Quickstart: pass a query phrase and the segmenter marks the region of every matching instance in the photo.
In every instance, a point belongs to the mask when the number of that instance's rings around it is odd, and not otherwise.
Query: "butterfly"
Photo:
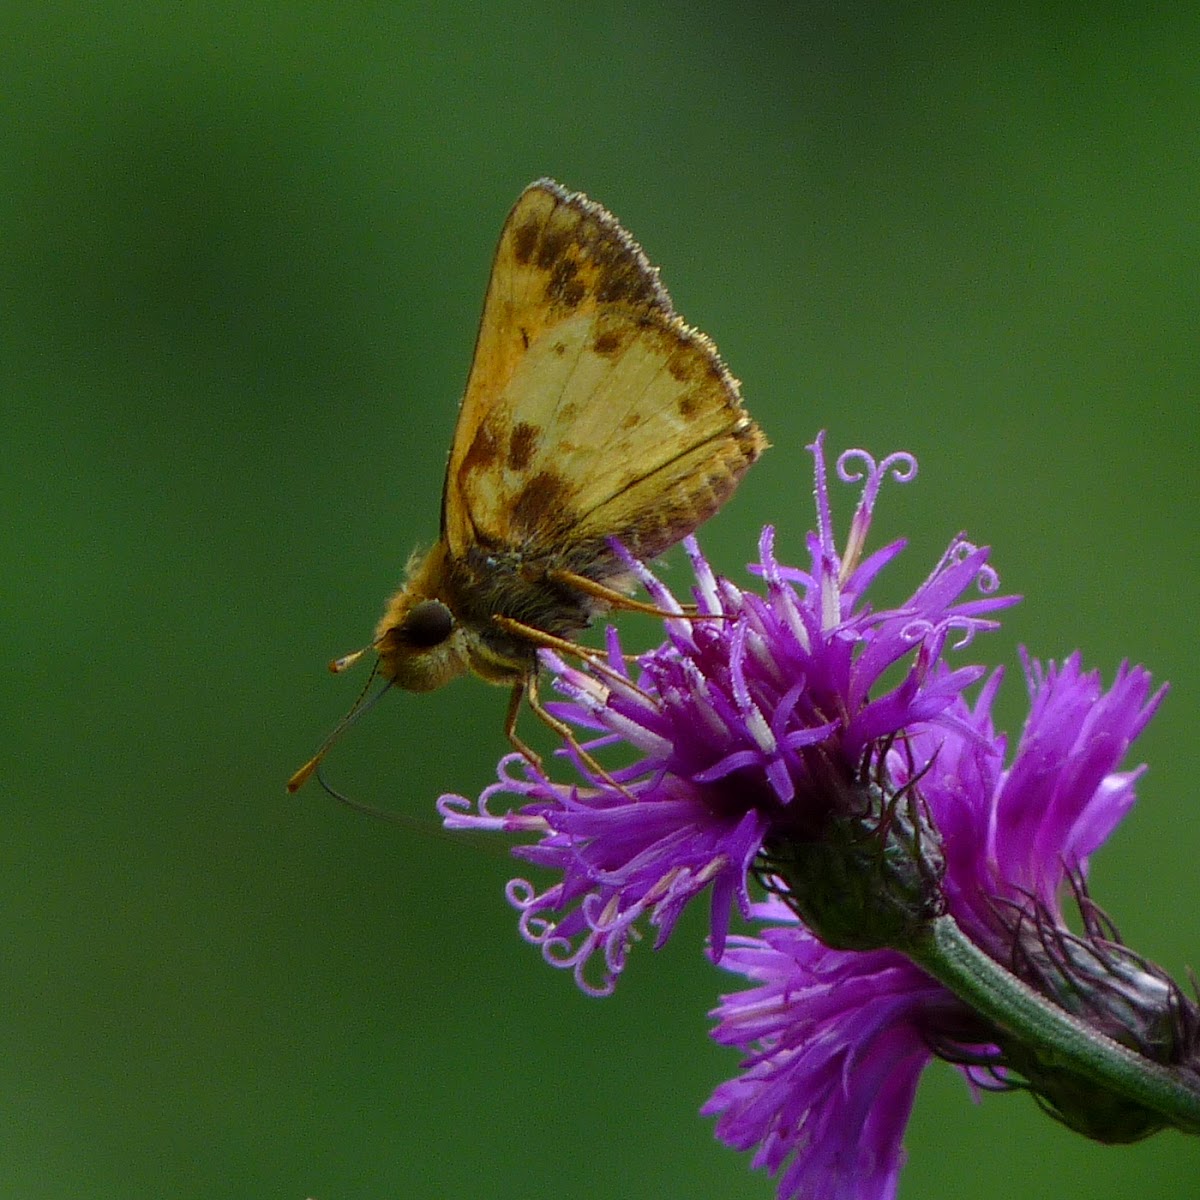
[[[538,758],[515,733],[522,699],[558,733],[570,732],[541,706],[537,692],[538,649],[582,652],[569,638],[611,607],[659,611],[631,599],[628,565],[613,546],[614,540],[639,559],[653,558],[689,534],[721,507],[768,443],[741,403],[739,388],[707,336],[683,323],[639,245],[604,207],[545,178],[527,186],[508,215],[495,253],[475,351],[451,446],[443,490],[439,539],[427,553],[411,558],[403,586],[391,597],[369,646],[330,665],[339,671],[373,648],[382,678],[411,692],[430,691],[469,671],[490,682],[512,687],[504,729],[511,743],[534,762]],[[287,784],[293,792],[309,777],[349,718]]]

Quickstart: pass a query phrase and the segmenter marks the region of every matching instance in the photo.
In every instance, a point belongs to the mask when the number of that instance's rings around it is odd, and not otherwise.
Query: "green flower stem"
[[[976,1011],[1038,1051],[1049,1061],[1162,1115],[1177,1128],[1190,1133],[1200,1133],[1200,1092],[1168,1067],[1152,1061],[1104,1035],[1033,990],[991,958],[965,936],[951,916],[941,916],[927,926],[927,932],[904,950],[911,959]]]

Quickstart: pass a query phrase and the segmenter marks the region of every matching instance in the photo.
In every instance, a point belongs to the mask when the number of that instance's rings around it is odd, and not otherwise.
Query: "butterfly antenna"
[[[315,755],[293,774],[287,782],[287,790],[292,794],[304,785],[317,768],[325,755],[349,727],[376,704],[392,685],[391,680],[378,692],[368,699],[367,695],[378,673],[378,661],[373,668],[363,688],[349,711],[324,741]],[[360,651],[346,659],[356,658],[364,652]]]
[[[365,647],[329,661],[328,668],[333,674],[341,673],[353,666],[369,651],[376,648],[377,644],[373,643]],[[375,673],[372,672],[372,679]]]

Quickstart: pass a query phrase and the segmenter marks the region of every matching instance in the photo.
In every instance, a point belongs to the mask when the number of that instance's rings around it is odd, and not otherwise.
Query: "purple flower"
[[[1011,953],[1010,921],[998,915],[998,899],[1026,911],[1033,903],[1063,925],[1060,901],[1068,876],[1086,877],[1089,858],[1107,839],[1135,802],[1134,786],[1146,767],[1121,772],[1117,769],[1167,693],[1164,687],[1152,694],[1150,675],[1142,668],[1122,664],[1111,687],[1105,690],[1098,672],[1083,672],[1078,652],[1061,664],[1044,666],[1022,654],[1031,709],[1010,768],[1002,766],[1006,740],[993,732],[989,709],[1002,675],[996,671],[964,721],[979,737],[934,739],[922,730],[910,742],[915,761],[933,763],[920,785],[942,835],[948,870],[943,884],[950,912],[975,942],[1001,960]],[[992,752],[979,753],[985,743]]]
[[[880,1200],[894,1195],[903,1159],[901,1141],[921,1071],[932,1058],[924,1032],[960,1017],[960,1002],[901,955],[887,950],[855,952],[829,950],[804,928],[780,900],[756,906],[755,916],[774,922],[757,937],[732,937],[722,965],[755,981],[753,989],[723,998],[715,1039],[749,1051],[740,1076],[719,1086],[701,1112],[718,1116],[717,1135],[734,1149],[756,1149],[752,1165],[779,1174],[780,1197],[820,1197],[824,1200]]]
[[[946,911],[975,945],[1088,1022],[1133,1013],[1148,1056],[1167,1063],[1183,1041],[1200,1041],[1200,1019],[1160,1020],[1163,1011],[1185,1012],[1177,993],[1111,938],[1082,893],[1090,856],[1129,810],[1140,770],[1120,773],[1120,762],[1161,701],[1142,668],[1123,667],[1108,690],[1073,657],[1057,667],[1025,662],[1032,708],[1011,766],[990,715],[1002,673],[948,662],[1016,598],[999,596],[986,551],[957,538],[923,583],[900,606],[874,608],[867,593],[904,550],[900,542],[863,556],[882,480],[911,480],[916,463],[904,454],[877,463],[859,450],[840,456],[839,478],[863,484],[844,552],[835,549],[821,438],[814,443],[816,519],[806,570],[778,563],[769,526],[759,542],[762,595],[717,578],[690,539],[696,619],[639,563],[626,557],[631,571],[666,613],[666,642],[630,667],[611,628],[605,653],[574,667],[543,653],[563,700],[549,707],[585,741],[565,748],[579,781],[558,783],[517,755],[508,756],[476,807],[452,794],[438,801],[446,826],[529,834],[513,853],[551,873],[543,889],[519,877],[507,886],[523,935],[593,995],[610,992],[645,924],[663,944],[687,902],[709,893],[711,957],[752,984],[722,1000],[713,1037],[745,1052],[742,1074],[717,1088],[703,1111],[717,1117],[717,1135],[778,1177],[780,1197],[890,1200],[903,1162],[902,1137],[921,1072],[936,1054],[958,1064],[974,1090],[1003,1087],[1011,1066],[1032,1077],[1043,1063],[900,953],[907,916],[921,924]],[[1072,1112],[1071,1078],[1039,1090],[1044,1102],[1075,1128],[1145,1134],[1121,1103],[1096,1117]],[[890,868],[900,848],[899,905],[873,905],[875,862]],[[1081,900],[1088,938],[1069,940],[1059,909],[1065,881]],[[758,936],[729,935],[734,903],[743,917],[762,924]],[[594,756],[622,751],[626,760],[598,772]],[[756,876],[775,894],[759,904],[750,898]],[[1075,985],[1086,975],[1095,1001]],[[973,702],[964,692],[983,680]]]
[[[734,902],[744,917],[753,913],[748,884],[759,852],[771,838],[813,835],[852,795],[865,767],[897,739],[950,737],[963,729],[962,690],[983,676],[982,666],[947,667],[944,654],[965,647],[978,630],[996,627],[987,615],[1015,601],[998,595],[985,550],[958,539],[904,604],[876,610],[867,600],[867,590],[904,549],[900,541],[862,558],[878,490],[887,475],[904,482],[916,474],[912,456],[898,454],[878,463],[861,451],[848,451],[837,461],[840,479],[864,485],[844,555],[834,545],[822,441],[810,447],[815,460],[817,528],[808,538],[809,568],[785,568],[774,558],[773,529],[764,529],[756,571],[766,582],[763,596],[716,577],[692,540],[686,543],[696,580],[693,596],[702,619],[668,619],[666,643],[640,658],[633,676],[610,629],[606,657],[577,668],[542,654],[565,701],[549,707],[582,734],[593,754],[619,743],[634,761],[597,774],[575,748],[568,750],[581,782],[557,784],[515,754],[502,761],[499,782],[483,792],[475,812],[463,797],[445,796],[438,803],[447,827],[530,833],[537,839],[513,853],[553,873],[554,881],[542,890],[522,878],[509,882],[508,899],[520,912],[520,930],[553,965],[571,968],[581,988],[598,995],[611,991],[643,922],[657,929],[656,946],[667,940],[684,905],[708,891],[712,957],[722,958]],[[664,612],[683,612],[676,598],[639,563],[628,564]],[[516,798],[518,809],[493,814],[493,806]],[[965,599],[972,584],[983,594]]]
[[[1002,1060],[968,1007],[893,950],[854,954],[825,947],[802,927],[782,902],[773,899],[755,914],[771,923],[755,938],[733,938],[722,964],[754,981],[752,988],[723,998],[714,1037],[748,1051],[742,1076],[718,1087],[703,1111],[719,1115],[717,1135],[736,1148],[758,1147],[754,1164],[780,1173],[779,1196],[884,1200],[893,1197],[902,1160],[901,1138],[920,1073],[936,1052],[961,1064],[973,1084],[997,1086],[985,1067]],[[1014,912],[1060,919],[1059,899],[1065,881],[1086,876],[1089,855],[1102,844],[1134,802],[1133,784],[1142,771],[1120,772],[1117,767],[1161,700],[1143,669],[1123,666],[1108,690],[1095,673],[1084,673],[1077,654],[1058,667],[1025,661],[1031,710],[1011,766],[1003,766],[1005,739],[994,732],[990,712],[1001,676],[993,673],[973,706],[956,696],[939,728],[911,732],[902,753],[893,747],[888,762],[897,785],[914,776],[942,838],[946,869],[942,885],[950,914],[973,940],[1003,963],[1013,959]]]

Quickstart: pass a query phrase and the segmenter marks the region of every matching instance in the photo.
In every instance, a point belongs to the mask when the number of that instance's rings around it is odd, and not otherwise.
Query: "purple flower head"
[[[955,1021],[962,1007],[954,997],[898,953],[885,950],[854,952],[830,950],[809,933],[779,899],[756,906],[755,916],[773,922],[758,938],[732,937],[722,966],[748,976],[757,986],[723,999],[715,1039],[747,1050],[742,1075],[718,1087],[702,1111],[718,1117],[717,1136],[737,1150],[756,1149],[752,1165],[779,1176],[779,1197],[820,1197],[824,1200],[884,1200],[894,1195],[903,1161],[902,1138],[921,1071],[931,1058],[924,1030]]]
[[[499,782],[485,790],[475,810],[462,796],[443,796],[438,805],[447,826],[533,834],[536,840],[513,851],[556,877],[543,891],[521,878],[509,882],[508,899],[520,912],[520,930],[555,966],[571,967],[581,988],[599,995],[611,991],[644,918],[665,942],[685,904],[707,890],[710,895],[711,954],[723,955],[734,901],[745,917],[753,912],[748,883],[763,846],[780,837],[818,837],[827,820],[854,799],[866,767],[878,764],[900,738],[963,735],[965,709],[960,693],[983,675],[982,667],[949,668],[943,655],[966,646],[978,630],[996,627],[988,615],[1014,601],[998,595],[986,551],[956,539],[927,578],[901,606],[875,609],[866,598],[871,585],[904,549],[900,541],[862,557],[880,486],[887,476],[904,482],[916,474],[912,457],[901,453],[877,463],[862,451],[847,451],[837,462],[841,481],[863,483],[844,554],[835,548],[821,438],[814,443],[817,527],[808,538],[808,569],[786,568],[775,559],[772,528],[763,530],[755,572],[764,578],[765,594],[755,594],[715,576],[692,539],[686,545],[696,580],[693,596],[700,619],[686,619],[678,600],[636,560],[626,561],[661,609],[681,616],[666,621],[667,640],[628,669],[616,632],[609,630],[606,656],[577,668],[544,651],[543,660],[565,700],[548,707],[580,734],[592,754],[619,743],[634,760],[597,774],[573,747],[567,750],[581,781],[558,784],[515,754],[502,761]],[[493,814],[502,797],[519,808]],[[982,595],[963,597],[974,584]]]
[[[1004,767],[1005,738],[994,733],[989,710],[1002,678],[996,671],[964,720],[979,733],[976,739],[930,737],[927,731],[916,732],[909,743],[915,761],[932,763],[920,784],[941,831],[947,864],[944,886],[950,911],[976,942],[1000,959],[1011,953],[1010,921],[997,900],[1028,912],[1035,904],[1062,925],[1061,898],[1070,875],[1086,878],[1090,855],[1105,842],[1135,802],[1134,785],[1146,769],[1118,770],[1130,746],[1147,725],[1166,693],[1165,687],[1152,693],[1149,673],[1122,663],[1110,688],[1105,689],[1098,672],[1084,672],[1078,652],[1062,663],[1045,666],[1023,655],[1030,710],[1013,763]],[[897,759],[896,774],[902,778],[906,766]]]
[[[758,1147],[754,1164],[779,1173],[779,1196],[887,1200],[894,1195],[903,1154],[900,1142],[919,1076],[935,1053],[959,1063],[975,1088],[1002,1087],[1004,1066],[1012,1063],[967,1006],[894,950],[853,953],[828,948],[818,941],[774,898],[755,913],[769,923],[757,937],[733,939],[722,965],[747,976],[754,986],[722,998],[714,1038],[747,1051],[743,1075],[717,1088],[704,1110],[718,1116],[717,1135],[736,1148]],[[939,726],[911,731],[903,751],[891,749],[888,766],[898,784],[918,774],[921,793],[941,834],[946,867],[942,884],[950,914],[977,944],[1005,963],[1014,959],[1014,912],[1057,917],[1064,884],[1085,877],[1089,859],[1131,807],[1140,770],[1121,772],[1118,765],[1161,701],[1142,668],[1123,666],[1108,690],[1073,657],[1057,667],[1025,661],[1031,710],[1011,765],[1004,766],[1005,739],[994,732],[991,711],[1001,673],[989,677],[974,705],[956,695]],[[1106,1117],[1128,1122],[1128,1105]]]

